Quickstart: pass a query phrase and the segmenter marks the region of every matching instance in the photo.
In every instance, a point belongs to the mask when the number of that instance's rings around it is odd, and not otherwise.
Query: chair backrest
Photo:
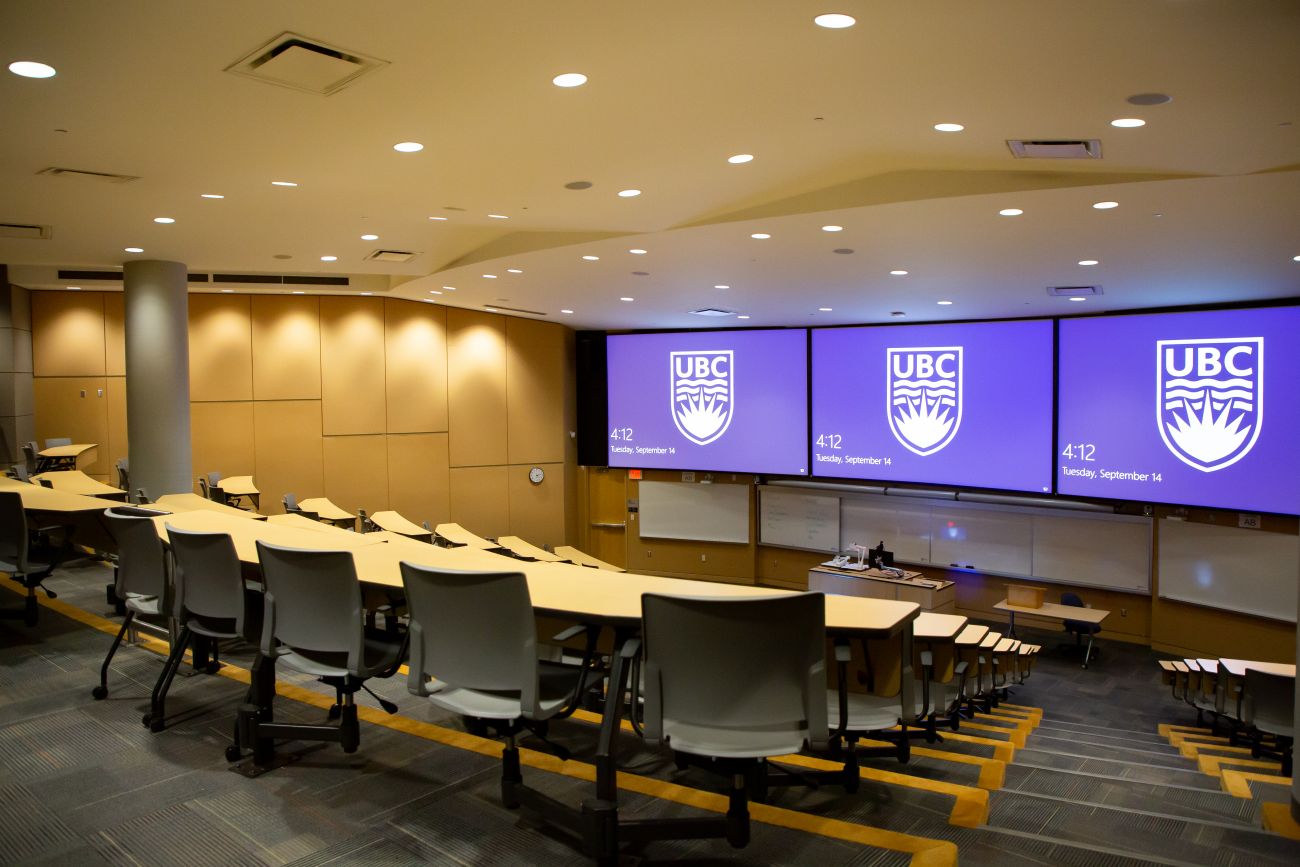
[[[282,500],[284,508],[286,513],[295,513],[301,511],[297,503],[295,495],[292,493],[284,493]]]
[[[1244,682],[1245,698],[1243,704],[1243,722],[1255,726],[1258,730],[1286,737],[1295,737],[1295,682],[1293,678],[1246,668]]]
[[[645,594],[642,598],[646,739],[672,741],[675,734],[688,729],[692,736],[728,746],[723,754],[775,755],[799,750],[805,742],[823,746],[828,740],[825,658],[825,597],[818,592],[784,596],[749,598],[693,598]]]
[[[222,477],[220,472],[211,472],[206,474],[206,486],[208,498],[216,502],[227,505],[229,504],[229,498],[224,491],[217,485]]]
[[[35,472],[38,463],[39,457],[37,445],[34,441],[30,441],[23,444],[22,448],[27,466],[28,472]]]
[[[1085,607],[1085,604],[1079,595],[1073,592],[1063,592],[1061,595],[1060,604],[1075,607]]]
[[[241,565],[231,537],[224,533],[209,533],[181,530],[167,524],[167,532],[176,565],[174,584],[178,616],[183,625],[196,618],[201,626],[214,629],[220,620],[234,620],[234,633],[242,635],[244,626],[244,588]]]
[[[299,653],[310,655],[346,654],[346,668],[356,673],[362,663],[363,613],[361,592],[351,552],[288,548],[257,541],[257,549],[266,589],[266,612],[262,642],[263,652],[270,652],[274,638]]]
[[[118,547],[118,562],[116,592],[121,599],[128,593],[164,597],[167,588],[165,555],[162,543],[152,520],[159,512],[125,506],[106,509],[104,513],[109,531]]]
[[[72,439],[69,437],[58,437],[54,438],[49,438],[45,439],[45,448],[51,448],[61,446],[67,446],[72,445]]]
[[[115,464],[118,478],[118,487],[129,492],[129,465],[128,458],[124,457],[118,459]]]
[[[20,493],[14,491],[0,491],[0,562],[14,567],[20,571],[26,572],[29,541],[28,527]]]
[[[410,672],[413,691],[428,675],[455,687],[484,691],[518,692],[524,716],[532,716],[537,707],[538,675],[535,622],[526,576],[517,572],[483,572],[437,569],[402,561],[401,570],[411,622]]]
[[[26,465],[22,463],[12,465],[11,469],[12,477],[24,482],[30,482],[30,474]]]
[[[197,482],[201,496],[205,499],[211,499],[211,493],[207,479],[201,475],[197,480]]]

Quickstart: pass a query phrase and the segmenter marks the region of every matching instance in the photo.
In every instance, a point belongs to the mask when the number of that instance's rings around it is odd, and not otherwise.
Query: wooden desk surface
[[[175,513],[199,511],[208,511],[236,518],[258,521],[264,520],[265,516],[252,512],[235,508],[210,500],[191,492],[165,495],[158,498],[154,505]]]
[[[239,496],[260,495],[260,491],[255,487],[251,474],[242,476],[234,476],[221,479],[216,483],[216,487],[228,495]]]
[[[7,477],[0,477],[0,490],[13,491],[20,493],[24,510],[51,512],[101,512],[115,504],[102,499],[44,487],[40,485],[21,482]]]
[[[1178,660],[1174,660],[1173,665],[1175,670],[1182,673],[1186,673],[1190,670],[1185,661]]]
[[[48,471],[31,477],[35,481],[48,481],[54,489],[87,496],[104,497],[125,497],[127,492],[94,479],[79,470],[65,470],[61,471]]]
[[[928,589],[941,589],[951,586],[953,582],[936,579],[927,579],[921,572],[903,570],[903,577],[897,577],[889,573],[874,569],[860,570],[853,570],[827,566],[822,564],[812,567],[811,571],[820,571],[835,575],[883,581],[890,583],[919,586]]]
[[[596,558],[572,546],[556,546],[555,553],[565,559],[583,566],[617,572],[626,572],[626,570]]]
[[[274,544],[298,548],[324,550],[349,550],[354,547],[377,546],[383,541],[372,537],[377,534],[360,534],[341,531],[346,537],[303,528],[297,525],[248,520],[209,510],[197,510],[188,512],[160,516],[153,519],[161,536],[166,540],[166,524],[185,530],[229,534],[234,542],[240,561],[252,564],[258,563],[256,543],[259,539]]]
[[[981,641],[979,645],[980,649],[993,649],[1001,641],[1003,634],[999,632],[989,631]]]
[[[1101,623],[1111,612],[1100,609],[1063,605],[1056,603],[1045,602],[1041,607],[1035,608],[1011,604],[1006,599],[993,605],[995,609],[1062,620],[1072,620],[1091,623]]]
[[[966,625],[956,638],[955,643],[959,645],[976,646],[981,644],[990,631],[988,627],[981,624],[970,623]]]
[[[38,452],[39,457],[52,458],[60,458],[77,457],[90,450],[97,448],[97,444],[90,444],[82,443],[50,447]]]
[[[563,562],[567,559],[533,545],[520,537],[512,536],[500,536],[497,541],[498,545],[519,556],[545,562]]]
[[[913,625],[915,639],[919,640],[936,641],[955,641],[959,634],[967,627],[968,618],[964,616],[937,613],[926,611],[921,611]]]
[[[499,546],[470,532],[457,523],[438,524],[435,529],[438,536],[455,545],[475,548],[481,550],[491,550]]]
[[[329,520],[355,520],[356,516],[342,509],[325,497],[319,497],[299,501],[299,507],[305,511],[309,511]]]
[[[305,531],[332,537],[342,534],[344,541],[340,543],[345,547],[350,547],[350,539],[358,535],[353,531],[311,519],[299,514],[290,513],[270,516],[266,522],[274,525],[294,528]],[[321,543],[317,539],[317,544]]]
[[[1019,647],[1020,643],[1018,640],[1007,637],[1003,637],[993,648],[995,653],[1006,653],[1015,651]]]
[[[1214,659],[1197,658],[1197,662],[1203,672],[1206,672],[1212,674],[1217,674],[1218,670],[1218,661]]]
[[[1198,673],[1202,670],[1196,659],[1186,658],[1183,661],[1189,671]]]
[[[416,524],[407,519],[394,510],[376,512],[368,516],[370,521],[382,530],[407,536],[426,536],[431,535],[432,531]]]
[[[1296,678],[1296,666],[1292,664],[1223,658],[1218,661],[1233,677],[1244,677],[1247,668],[1271,674],[1292,678]]]

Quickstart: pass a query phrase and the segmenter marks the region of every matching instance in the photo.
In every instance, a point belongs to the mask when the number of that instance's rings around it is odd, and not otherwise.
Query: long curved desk
[[[102,483],[78,470],[51,470],[32,477],[34,482],[48,482],[49,486],[60,491],[111,500],[125,501],[128,495],[127,491]]]

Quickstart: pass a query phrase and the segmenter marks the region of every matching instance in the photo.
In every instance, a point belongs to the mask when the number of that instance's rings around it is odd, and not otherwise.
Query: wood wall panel
[[[566,544],[565,496],[566,486],[564,463],[514,464],[508,468],[509,481],[510,534],[518,536],[538,546]],[[532,466],[540,466],[545,474],[543,482],[535,486],[527,477]]]
[[[381,434],[385,431],[385,335],[382,299],[363,297],[321,297],[320,302],[321,367],[323,427],[324,435]]]
[[[323,446],[325,480],[324,495],[337,505],[355,515],[359,509],[371,512],[389,509],[389,473],[387,448],[384,434],[352,436],[325,436]]]
[[[104,471],[111,483],[117,484],[116,461],[129,456],[127,418],[127,389],[125,376],[111,376],[106,378],[105,398],[107,415],[107,439],[100,449],[102,463],[105,467]]]
[[[417,524],[427,521],[433,526],[453,520],[451,512],[447,433],[425,433],[392,435],[387,436],[389,492],[389,507]]]
[[[268,514],[283,512],[282,499],[284,493],[293,492],[299,500],[324,495],[323,450],[320,401],[254,401],[254,415],[255,481],[261,493],[261,512]]]
[[[35,377],[70,376],[80,377],[105,375],[105,348],[104,293],[43,291],[36,293],[32,301],[33,369]]]
[[[1188,656],[1246,658],[1266,661],[1295,662],[1296,628],[1294,624],[1260,618],[1233,612],[1156,598],[1152,600],[1151,643],[1153,648]],[[1102,624],[1104,637],[1113,615]]]
[[[451,519],[478,535],[492,538],[504,534],[510,534],[508,466],[453,467],[449,471]]]
[[[527,462],[552,463],[564,461],[568,432],[575,423],[566,414],[568,393],[572,388],[570,331],[555,324],[511,317],[506,319],[506,379],[508,461],[514,465]]]
[[[505,328],[502,316],[448,307],[448,407],[450,463],[452,467],[502,465],[507,462]]]
[[[96,443],[99,447],[94,462],[79,464],[79,468],[90,474],[106,476],[113,464],[109,457],[108,424],[108,400],[99,393],[107,388],[105,376],[93,377],[35,377],[33,381],[34,402],[37,408],[35,416],[35,435],[38,448],[43,448],[45,439],[57,437],[70,437],[74,443]]]
[[[189,296],[189,373],[191,401],[247,401],[253,398],[253,364],[250,296],[214,294],[194,294]]]
[[[126,376],[125,360],[124,293],[116,292],[114,293],[103,293],[104,313],[105,371],[108,376]]]
[[[260,295],[251,299],[251,322],[253,397],[257,400],[317,399],[321,398],[319,300],[317,296],[282,296]]]
[[[228,402],[205,401],[191,403],[191,429],[192,473],[196,480],[201,475],[211,472],[220,472],[222,476],[254,475],[257,467],[254,431],[254,404],[250,401]],[[260,490],[265,491],[263,479],[259,477],[254,479]],[[269,504],[273,501],[264,495],[262,500]]]
[[[448,430],[447,381],[447,308],[435,305],[384,299],[386,366],[386,428],[389,433],[436,432]]]

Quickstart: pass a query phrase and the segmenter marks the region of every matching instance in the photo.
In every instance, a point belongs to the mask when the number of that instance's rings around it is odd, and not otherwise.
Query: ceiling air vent
[[[1057,297],[1064,297],[1097,296],[1103,294],[1102,287],[1094,285],[1086,286],[1055,286],[1047,287],[1047,292],[1050,296]]]
[[[692,314],[697,315],[711,317],[722,317],[734,315],[734,311],[716,308],[703,308],[690,311]]]
[[[508,312],[519,313],[538,316],[547,316],[546,312],[537,311],[526,309],[509,307],[498,304],[487,305],[493,311],[499,312],[503,311]]]
[[[365,257],[366,261],[371,261],[391,263],[403,263],[412,261],[419,254],[415,252],[379,249],[374,251]]]
[[[28,239],[48,239],[52,237],[52,226],[12,223],[0,223],[0,237],[5,238]]]
[[[1088,140],[1008,140],[1007,144],[1015,158],[1054,159],[1101,159],[1101,142],[1095,138]]]
[[[51,166],[40,170],[35,174],[55,177],[74,178],[78,179],[120,184],[138,180],[137,176]]]
[[[290,32],[284,32],[231,65],[225,71],[281,87],[327,96],[338,92],[373,70],[386,66],[388,62],[334,46]]]

